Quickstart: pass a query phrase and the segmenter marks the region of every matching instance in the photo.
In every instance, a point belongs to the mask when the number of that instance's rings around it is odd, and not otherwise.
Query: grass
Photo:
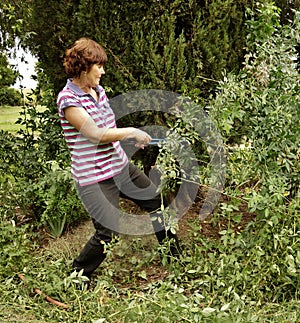
[[[20,112],[23,110],[23,106],[0,106],[0,130],[2,130],[14,133],[21,129],[25,127],[19,124],[16,124],[16,122],[20,116]],[[39,112],[42,112],[44,108],[40,106],[38,109]]]
[[[160,323],[169,322],[174,323],[181,322],[228,323],[247,322],[266,323],[299,322],[300,316],[299,309],[300,301],[295,299],[281,302],[248,302],[242,299],[233,301],[226,307],[228,300],[222,297],[215,307],[211,301],[218,296],[214,290],[205,294],[205,282],[208,276],[191,278],[183,273],[187,274],[184,263],[167,266],[162,266],[156,247],[157,243],[153,236],[136,237],[122,236],[120,240],[108,254],[107,259],[97,271],[93,281],[93,289],[89,290],[80,287],[80,283],[75,280],[68,285],[68,269],[72,261],[94,230],[91,221],[86,221],[81,224],[66,231],[64,235],[56,239],[44,237],[43,247],[39,249],[33,257],[35,263],[27,268],[28,285],[18,281],[17,277],[5,282],[1,287],[3,299],[0,303],[0,321],[11,323],[47,323],[121,323],[130,322]],[[42,297],[34,294],[31,287],[37,287],[55,299],[68,305],[69,309],[65,310],[49,303]],[[198,238],[193,238],[196,228],[190,228],[186,233],[189,238],[186,242],[186,247],[189,251],[199,244]],[[204,258],[200,258],[196,260],[202,267]]]
[[[21,127],[21,125],[15,123],[19,117],[19,114],[22,109],[22,107],[1,106],[0,109],[0,130],[2,130],[12,132],[17,132]]]
[[[2,130],[10,132],[17,132],[22,126],[18,124],[15,123],[18,119],[23,108],[22,106],[0,106],[0,130]],[[34,101],[35,101],[35,97],[31,90],[29,89],[23,89],[22,92],[23,97],[25,97],[25,103],[27,103],[29,98]]]

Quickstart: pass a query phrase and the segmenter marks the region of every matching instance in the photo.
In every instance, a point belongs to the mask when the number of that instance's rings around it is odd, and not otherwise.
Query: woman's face
[[[88,86],[93,87],[95,87],[100,84],[100,82],[101,76],[105,74],[104,68],[103,65],[97,64],[93,64],[90,70],[90,71],[84,74],[85,80]]]

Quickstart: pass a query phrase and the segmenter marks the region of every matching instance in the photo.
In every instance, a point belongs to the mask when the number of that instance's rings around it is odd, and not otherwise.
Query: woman
[[[57,101],[61,123],[66,141],[71,155],[71,171],[74,178],[79,196],[85,207],[91,216],[95,228],[95,232],[73,263],[73,268],[78,271],[83,269],[84,275],[90,278],[92,274],[105,258],[104,246],[111,241],[114,235],[118,235],[119,196],[133,200],[142,208],[150,213],[153,218],[152,224],[159,243],[163,243],[166,238],[172,239],[170,251],[172,255],[177,255],[179,250],[177,236],[165,230],[159,219],[160,215],[161,201],[160,194],[157,194],[155,186],[146,175],[134,165],[128,161],[127,157],[121,146],[119,141],[130,139],[136,141],[136,146],[143,149],[152,140],[149,134],[133,127],[117,128],[113,111],[110,107],[104,89],[99,85],[101,77],[105,74],[104,67],[107,61],[107,56],[101,45],[89,38],[80,38],[66,52],[64,62],[65,71],[70,76],[63,90],[59,93]]]

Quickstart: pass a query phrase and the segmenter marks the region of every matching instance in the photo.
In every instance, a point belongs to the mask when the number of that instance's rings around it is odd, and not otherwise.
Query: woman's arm
[[[133,127],[117,128],[99,128],[94,121],[90,116],[84,109],[77,107],[69,107],[64,109],[66,119],[83,135],[88,138],[91,142],[96,143],[107,143],[115,141],[125,140],[130,139],[136,139],[138,147],[142,148],[147,145],[151,141],[151,137],[147,133],[143,131]]]

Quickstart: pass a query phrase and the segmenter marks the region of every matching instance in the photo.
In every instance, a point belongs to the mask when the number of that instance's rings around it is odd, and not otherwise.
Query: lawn
[[[0,131],[2,130],[12,132],[17,132],[19,129],[23,127],[22,125],[18,124],[16,124],[16,122],[20,116],[20,114],[22,111],[24,107],[20,106],[0,106]],[[44,107],[38,107],[39,112],[43,111]]]
[[[21,126],[20,125],[15,123],[19,117],[19,114],[22,109],[22,107],[1,106],[0,109],[0,130],[8,131],[11,132],[15,132],[19,130]]]

